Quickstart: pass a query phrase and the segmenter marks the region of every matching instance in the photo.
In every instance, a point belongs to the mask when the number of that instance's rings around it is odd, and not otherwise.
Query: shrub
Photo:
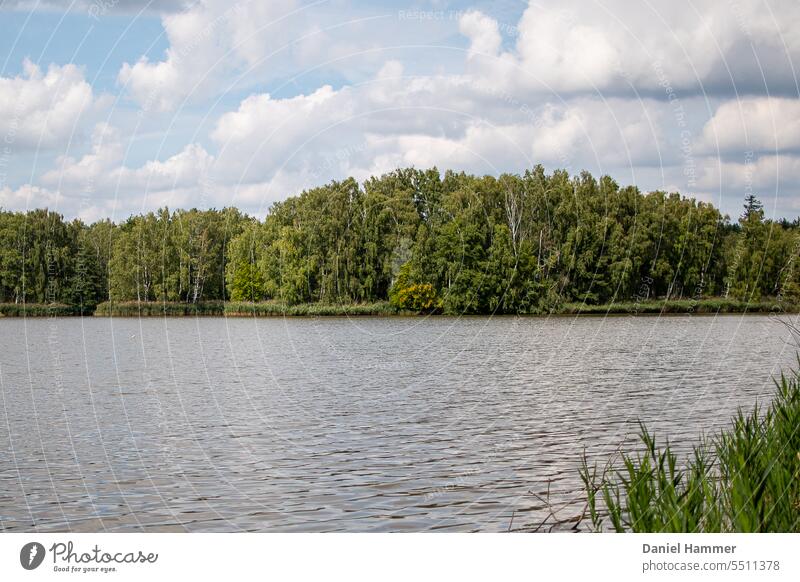
[[[398,309],[422,313],[430,313],[441,309],[441,302],[433,285],[426,283],[418,283],[413,280],[410,264],[406,263],[401,269],[396,280],[389,291],[389,300],[392,306]]]

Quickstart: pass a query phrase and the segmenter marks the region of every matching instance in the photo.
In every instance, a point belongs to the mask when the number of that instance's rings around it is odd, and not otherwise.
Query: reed
[[[272,301],[268,302],[251,303],[243,302],[230,302],[225,305],[225,316],[249,316],[253,317],[278,316],[374,316],[395,315],[402,312],[387,302],[383,302],[359,304],[335,304],[313,303],[290,305]]]
[[[681,466],[668,441],[663,447],[657,446],[655,437],[642,424],[640,434],[643,447],[638,453],[621,453],[621,466],[608,467],[600,473],[596,464],[590,467],[585,455],[581,473],[587,495],[587,515],[595,532],[607,528],[617,532],[800,532],[800,375],[793,371],[789,377],[781,375],[775,397],[766,411],[757,405],[750,412],[740,411],[727,429],[695,446],[692,456]]]
[[[412,311],[399,309],[387,302],[341,304],[311,303],[288,305],[279,301],[267,301],[255,303],[241,302],[206,301],[201,302],[127,301],[123,302],[104,302],[81,313],[80,307],[61,304],[0,304],[0,316],[21,316],[36,317],[78,315],[88,315],[126,317],[203,316],[352,316],[369,315],[373,316],[414,315]],[[652,300],[637,302],[620,302],[601,305],[588,305],[580,303],[567,303],[550,310],[549,315],[662,314],[697,313],[704,314],[727,313],[794,313],[800,311],[800,306],[783,302],[772,301],[746,302],[722,298],[709,298],[700,300]],[[545,315],[548,313],[534,311],[528,315]]]
[[[800,311],[800,306],[782,301],[774,300],[753,301],[749,302],[719,297],[718,298],[667,300],[653,300],[620,302],[598,305],[589,305],[581,303],[566,303],[553,313],[566,314],[674,314],[689,313],[710,314],[721,313],[795,313]]]
[[[48,304],[26,303],[0,303],[0,316],[9,317],[41,317],[70,316],[80,314],[80,307],[57,303]]]
[[[194,303],[170,302],[105,302],[98,305],[94,313],[95,316],[134,317],[193,316],[265,317],[276,316],[306,316],[310,317],[325,316],[374,316],[395,315],[404,313],[387,302],[343,304],[312,303],[289,305],[275,301],[257,302],[259,303],[210,301]]]
[[[132,301],[130,302],[105,302],[98,305],[94,313],[95,316],[132,317],[196,316],[222,316],[224,311],[224,301],[208,301],[195,303],[173,302],[161,302],[157,301],[143,302]]]

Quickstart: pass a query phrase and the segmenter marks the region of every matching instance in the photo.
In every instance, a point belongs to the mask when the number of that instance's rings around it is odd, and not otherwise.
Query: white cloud
[[[493,56],[498,53],[502,40],[497,22],[493,19],[478,11],[473,10],[466,13],[459,20],[459,31],[470,40],[470,51],[471,55],[482,55]]]
[[[339,106],[347,104],[347,99],[339,99],[336,108],[338,115],[322,117],[324,113],[335,113],[330,106],[332,98],[343,93],[335,91],[327,84],[309,95],[300,95],[292,98],[275,100],[269,94],[253,95],[243,101],[236,112],[227,113],[221,117],[212,136],[219,142],[232,142],[253,144],[253,140],[261,141],[269,138],[270,134],[264,132],[281,130],[296,135],[302,133],[304,128],[316,118],[319,124],[343,118],[352,114],[352,108],[343,109]]]
[[[188,144],[183,150],[163,161],[150,161],[141,167],[136,169],[120,168],[113,176],[119,176],[119,183],[142,184],[147,191],[166,191],[197,187],[207,177],[214,162],[214,156],[210,155],[200,144]]]
[[[590,167],[622,166],[640,163],[658,163],[664,139],[660,125],[664,116],[655,100],[636,102],[620,99],[581,98],[569,102],[549,101],[528,104],[499,96],[493,89],[468,77],[449,75],[422,77],[406,76],[400,63],[389,61],[370,83],[337,89],[326,85],[309,94],[278,100],[267,94],[249,96],[237,109],[221,116],[211,136],[220,147],[214,170],[221,183],[234,183],[251,198],[257,192],[273,201],[328,180],[351,175],[362,178],[404,166],[451,168],[490,173],[519,170],[540,162],[556,166],[568,166],[575,171]]]
[[[23,74],[14,78],[0,77],[0,132],[6,144],[13,148],[30,149],[49,148],[67,143],[79,129],[80,123],[95,103],[92,88],[85,80],[82,72],[77,66],[70,64],[61,66],[50,65],[45,74],[38,65],[26,59]]]
[[[793,155],[782,154],[747,157],[738,162],[730,161],[720,161],[714,158],[708,158],[708,162],[701,176],[700,186],[709,189],[722,188],[734,191],[742,192],[740,198],[744,198],[744,190],[751,190],[757,195],[766,197],[779,191],[781,187],[790,187],[794,189],[800,186],[800,157]]]
[[[754,2],[721,3],[714,0],[685,0],[655,4],[616,0],[588,3],[581,0],[532,0],[517,24],[499,24],[493,17],[472,9],[458,18],[458,30],[469,41],[468,60],[471,70],[517,96],[531,91],[563,93],[586,92],[630,92],[630,87],[663,94],[663,83],[683,92],[747,93],[763,87],[765,80],[781,90],[797,89],[791,63],[800,56],[800,7],[795,0],[774,0],[769,8]],[[245,79],[297,75],[298,68],[330,66],[346,77],[362,59],[374,67],[377,59],[413,37],[428,23],[405,20],[393,29],[382,19],[370,18],[348,5],[307,7],[293,0],[253,1],[198,0],[179,12],[166,14],[161,18],[170,45],[163,60],[152,62],[144,57],[134,63],[124,63],[117,79],[146,110],[169,111],[185,100],[207,97]],[[514,30],[514,45],[503,53],[501,30]],[[371,17],[388,16],[378,12]]]
[[[551,91],[555,93],[629,91],[629,86],[648,91],[660,91],[662,82],[685,92],[723,91],[730,94],[737,90],[747,92],[764,85],[764,73],[777,85],[793,86],[795,78],[789,61],[800,58],[800,5],[793,0],[778,0],[770,11],[757,2],[722,3],[711,0],[680,0],[676,2],[655,4],[616,0],[600,3],[577,0],[531,2],[519,22],[516,46],[493,61],[481,61],[482,73],[501,86],[517,90]],[[490,30],[485,18],[471,13],[462,19],[462,30],[474,41],[476,25],[463,26],[468,22],[482,22],[481,30]]]
[[[128,93],[146,109],[169,111],[185,101],[223,94],[239,74],[253,93],[215,121],[208,145],[173,145],[169,158],[133,164],[124,158],[132,145],[127,134],[105,124],[97,125],[90,150],[81,155],[59,158],[55,169],[42,175],[43,199],[57,191],[73,204],[90,189],[97,208],[136,211],[162,204],[192,206],[199,196],[208,206],[234,202],[251,211],[306,188],[350,175],[360,179],[402,166],[453,168],[480,173],[519,172],[536,163],[578,171],[613,172],[625,182],[646,176],[645,188],[676,184],[708,194],[726,187],[738,201],[741,196],[742,169],[729,155],[742,148],[788,155],[800,145],[800,107],[795,99],[762,97],[764,80],[784,93],[793,76],[787,59],[800,57],[800,6],[794,1],[778,0],[765,9],[747,1],[726,5],[704,0],[652,4],[608,0],[603,3],[545,0],[529,4],[516,28],[473,9],[447,25],[451,36],[456,26],[463,37],[438,53],[420,31],[433,23],[404,20],[396,31],[379,19],[361,21],[345,4],[327,7],[343,11],[328,23],[318,12],[296,7],[294,1],[226,3],[221,0],[202,0],[161,18],[170,44],[163,60],[124,64],[117,77]],[[747,170],[757,185],[800,189],[800,169],[792,156],[758,156]],[[717,142],[730,163],[715,177]],[[270,95],[260,85],[264,78],[282,79]],[[336,61],[337,74],[328,80],[328,61]],[[3,191],[9,199],[31,194],[27,192]],[[425,73],[420,75],[420,55],[428,55]],[[398,38],[416,46],[397,51]],[[738,89],[747,97],[732,100]],[[704,90],[715,94],[706,101]]]
[[[81,188],[94,183],[97,179],[107,179],[107,172],[116,164],[122,160],[123,150],[119,130],[105,123],[100,123],[95,126],[92,136],[91,151],[78,160],[68,156],[63,156],[58,159],[57,164],[61,169],[48,171],[42,178],[42,182],[51,186],[57,186],[66,185],[75,188]]]
[[[26,184],[16,189],[12,189],[7,186],[0,188],[0,209],[6,210],[23,211],[36,208],[48,207],[53,209],[57,209],[61,200],[58,193],[42,187]]]
[[[134,64],[124,63],[118,75],[118,80],[145,110],[162,111],[172,110],[188,98],[206,97],[211,90],[218,91],[226,74],[255,64],[275,51],[287,48],[292,38],[284,21],[296,6],[295,0],[273,0],[266,2],[247,0],[232,3],[225,0],[200,0],[181,12],[163,15],[162,21],[169,43],[165,60],[150,62],[145,56]]]
[[[729,101],[722,104],[703,128],[703,138],[707,149],[713,153],[718,148],[723,151],[737,151],[742,152],[750,150],[769,152],[775,152],[800,148],[800,100],[781,98],[755,97]]]
[[[357,82],[369,77],[395,52],[402,53],[406,44],[417,58],[420,52],[413,47],[433,42],[423,26],[398,25],[396,11],[368,3],[334,2],[303,3],[296,0],[242,0],[235,2],[224,0],[197,0],[180,12],[164,14],[162,22],[169,44],[163,59],[151,60],[144,56],[137,61],[124,63],[118,72],[117,80],[127,94],[148,111],[169,112],[186,102],[195,102],[230,91],[243,91],[277,79],[293,88],[308,81],[303,77],[319,77],[335,71],[337,81]]]
[[[523,75],[528,76],[535,82],[540,82],[555,91],[602,88],[617,76],[617,68],[621,62],[620,50],[606,32],[592,25],[577,21],[577,13],[570,13],[559,10],[541,10],[531,7],[526,10],[519,25],[520,34],[517,46],[517,61]]]
[[[742,202],[747,194],[754,194],[764,203],[768,216],[772,216],[774,208],[776,217],[796,215],[800,213],[800,198],[797,193],[800,189],[800,156],[789,154],[769,154],[761,155],[749,153],[737,161],[727,161],[714,157],[704,158],[698,172],[698,188],[711,193],[711,200],[718,204],[725,201],[735,219],[740,211]]]
[[[62,204],[73,211],[79,206],[87,204],[87,199],[101,203],[108,207],[110,202],[120,211],[132,212],[165,204],[172,206],[193,206],[213,203],[216,190],[209,182],[209,175],[214,163],[214,157],[198,144],[190,144],[174,155],[162,161],[152,160],[134,169],[125,164],[121,134],[116,128],[102,123],[96,126],[93,133],[91,150],[78,159],[64,156],[58,160],[57,169],[46,172],[40,182],[47,187],[63,193]],[[198,196],[209,196],[209,200],[199,200]]]

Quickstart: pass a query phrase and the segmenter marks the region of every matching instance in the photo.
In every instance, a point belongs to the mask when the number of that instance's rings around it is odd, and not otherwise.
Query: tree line
[[[767,297],[794,303],[800,298],[800,270],[796,266],[800,243],[800,222],[766,220],[761,203],[751,194],[738,220],[731,220],[712,205],[662,190],[643,194],[634,186],[621,186],[607,175],[597,179],[586,172],[573,176],[560,169],[548,175],[540,165],[520,175],[478,176],[449,171],[402,169],[359,183],[351,178],[314,188],[274,204],[262,221],[229,207],[221,210],[161,210],[131,217],[122,223],[69,221],[53,211],[0,212],[0,303],[62,303],[90,313],[99,302],[154,301],[195,303],[212,300],[275,301],[289,306],[303,303],[346,304],[389,301],[398,308],[449,313],[538,313],[557,309],[560,304],[582,302],[591,305],[634,300],[722,297],[754,302]]]

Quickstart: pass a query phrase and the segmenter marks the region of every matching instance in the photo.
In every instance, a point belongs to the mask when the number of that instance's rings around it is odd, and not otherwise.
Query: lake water
[[[584,446],[592,458],[607,458],[623,441],[634,442],[638,419],[687,450],[697,437],[727,424],[737,407],[765,400],[774,391],[770,375],[797,361],[786,327],[766,316],[729,316],[500,318],[138,319],[114,318],[0,319],[0,529],[11,531],[507,531],[540,523],[550,513],[545,500],[565,519],[581,511],[578,468]]]

